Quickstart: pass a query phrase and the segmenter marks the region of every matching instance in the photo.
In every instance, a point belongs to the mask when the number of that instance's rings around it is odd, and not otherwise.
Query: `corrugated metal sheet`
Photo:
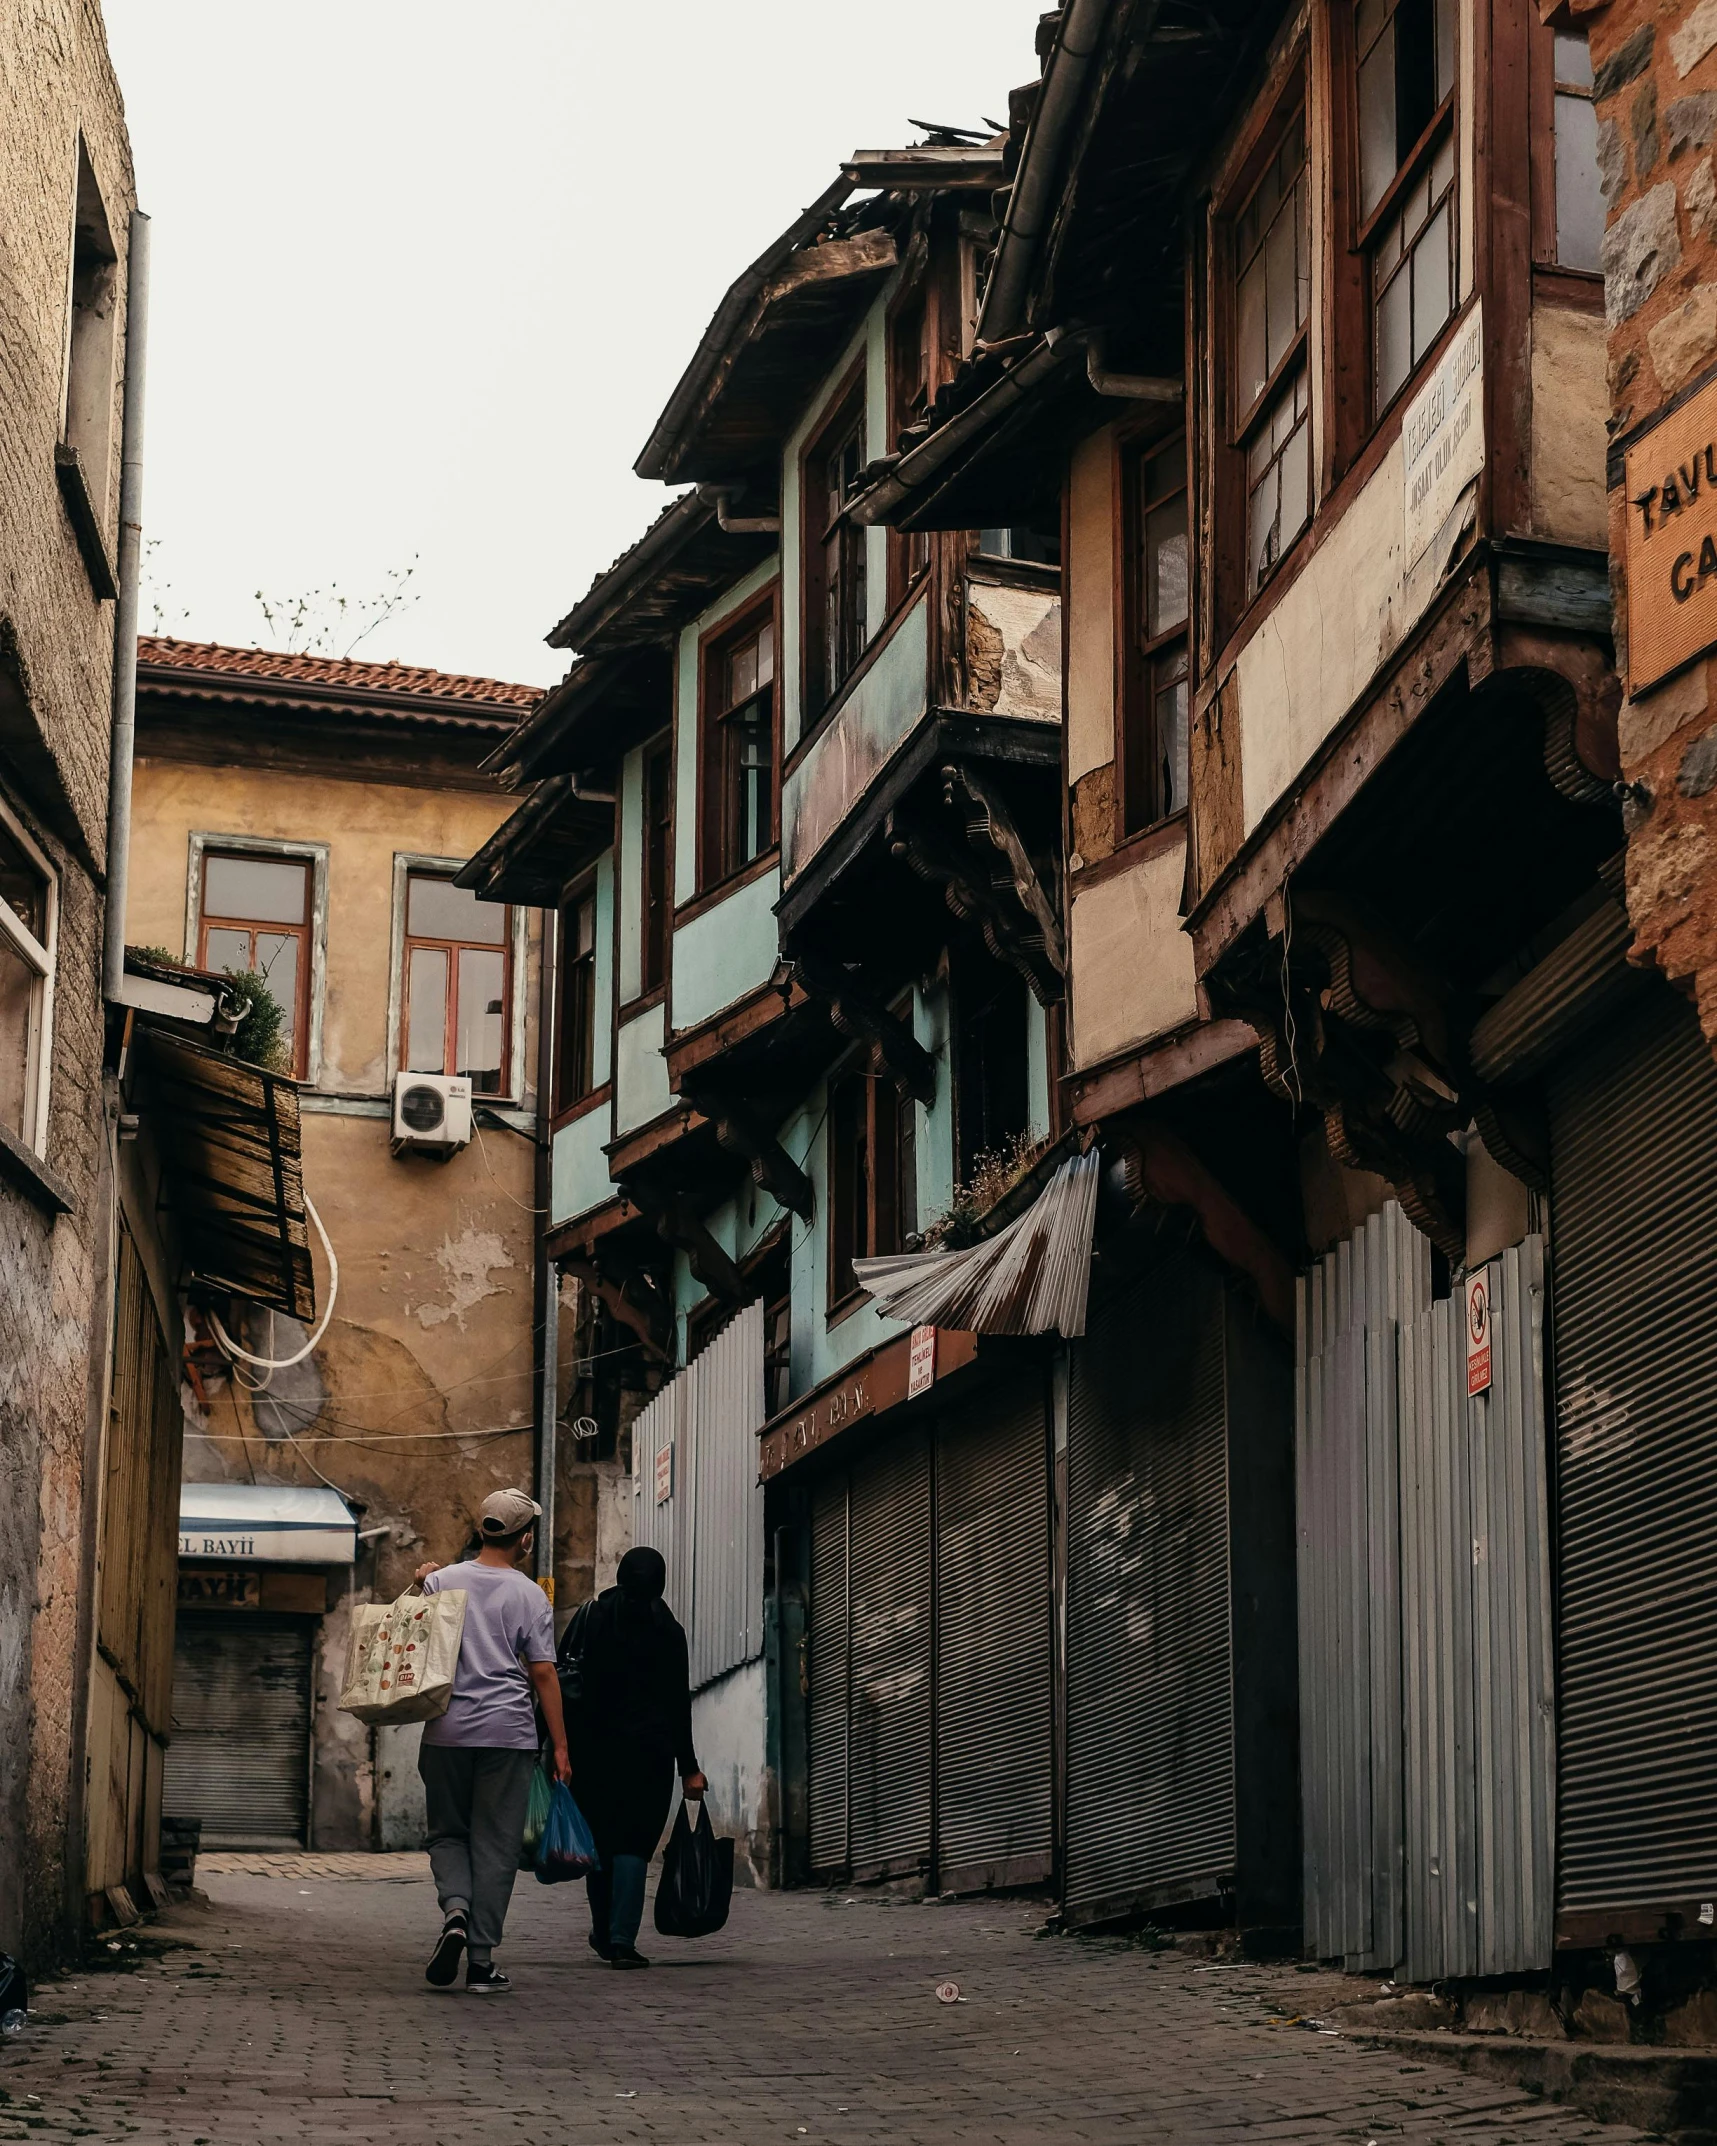
[[[849,1741],[850,1861],[855,1880],[903,1875],[927,1869],[931,1850],[933,1739],[932,1735],[931,1450],[928,1432],[919,1429],[895,1439],[852,1474],[849,1495],[850,1690]]]
[[[817,1486],[812,1502],[812,1579],[807,1632],[807,1763],[811,1867],[818,1872],[842,1870],[849,1861],[849,1587],[847,1478],[844,1473]]]
[[[1214,1277],[1176,1260],[1130,1283],[1099,1306],[1070,1372],[1068,1453],[1067,1747],[1065,1912],[1071,1921],[1087,1922],[1217,1890],[1231,1878],[1236,1853],[1223,1295]]]
[[[187,1612],[179,1618],[174,1668],[173,1733],[167,1755],[163,1807],[167,1816],[202,1820],[202,1847],[285,1848],[307,1844],[313,1619],[271,1620],[264,1615]]]
[[[1042,1393],[1028,1380],[1011,1398],[1004,1389],[961,1410],[939,1428],[936,1442],[935,1647],[936,1837],[939,1886],[943,1891],[966,1892],[1047,1880],[1052,1864],[1052,1693],[1050,1527],[1045,1410]],[[998,1725],[1004,1725],[1005,1750],[998,1752]]]
[[[1548,1963],[1553,1728],[1542,1353],[1542,1245],[1534,1238],[1497,1262],[1492,1390],[1469,1403],[1460,1299],[1432,1300],[1429,1247],[1392,1202],[1301,1282],[1297,1427],[1302,1762],[1307,1948],[1364,1972],[1404,1964],[1411,1979],[1520,1970]]]
[[[1626,960],[1633,928],[1621,902],[1606,899],[1476,1022],[1469,1045],[1474,1071],[1486,1082],[1525,1080],[1542,1071],[1577,1034],[1637,995],[1649,981]]]
[[[743,1309],[643,1410],[633,1424],[634,1541],[660,1550],[668,1566],[668,1600],[687,1628],[694,1690],[759,1656],[763,1647],[763,1491],[757,1467],[757,1436],[764,1420],[764,1307],[758,1302]],[[671,1446],[671,1496],[657,1502],[658,1456]]]
[[[1063,1164],[1025,1213],[983,1242],[954,1251],[892,1255],[854,1261],[854,1273],[884,1315],[912,1325],[925,1324],[980,1334],[1084,1334],[1101,1155],[1096,1148]]]
[[[1654,1009],[1610,1030],[1552,1081],[1552,1191],[1557,1401],[1561,1716],[1559,1912],[1599,1919],[1680,1910],[1717,1894],[1717,1241],[1717,1073],[1692,1013],[1665,990]]]

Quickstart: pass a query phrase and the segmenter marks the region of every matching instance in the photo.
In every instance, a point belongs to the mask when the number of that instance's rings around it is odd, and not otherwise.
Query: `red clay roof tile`
[[[423,695],[427,698],[523,708],[535,704],[543,695],[540,687],[443,672],[431,668],[340,659],[151,636],[139,636],[138,663],[161,668],[288,681],[330,690],[366,690]]]

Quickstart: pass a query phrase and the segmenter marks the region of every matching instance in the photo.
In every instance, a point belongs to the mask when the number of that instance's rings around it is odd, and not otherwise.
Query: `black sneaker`
[[[610,1947],[607,1956],[611,1967],[621,1970],[644,1969],[650,1966],[650,1960],[638,1952],[633,1945]]]
[[[484,1996],[509,1993],[512,1986],[507,1975],[489,1964],[467,1963],[465,1993]]]
[[[467,1922],[463,1914],[453,1913],[446,1918],[438,1944],[425,1970],[425,1980],[437,1987],[448,1987],[456,1980],[459,1962],[467,1937]]]
[[[612,1958],[612,1948],[608,1941],[599,1937],[593,1930],[587,1938],[588,1945],[601,1958],[606,1961]]]

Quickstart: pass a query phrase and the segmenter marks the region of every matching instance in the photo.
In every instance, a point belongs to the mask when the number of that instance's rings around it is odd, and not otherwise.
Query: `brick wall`
[[[1632,432],[1717,364],[1717,1],[1616,0],[1591,8],[1574,4],[1572,16],[1590,35],[1608,222],[1604,245],[1612,437]],[[1706,1034],[1717,1048],[1717,678],[1710,658],[1621,708],[1620,741],[1624,779],[1634,786],[1627,804],[1629,908],[1635,930],[1635,959],[1651,960],[1696,1001]],[[1625,535],[1625,490],[1619,483],[1609,494],[1617,629],[1625,676],[1626,592],[1618,569]]]
[[[59,867],[61,908],[47,1158],[77,1204],[58,1219],[12,1177],[0,1178],[0,1946],[40,1963],[70,1940],[66,1839],[77,1719],[86,1688],[77,1646],[86,1436],[99,1391],[104,1276],[101,956],[113,607],[96,599],[56,482],[52,456],[61,421],[69,269],[80,131],[122,256],[134,193],[129,147],[97,6],[74,0],[0,0],[0,471],[0,789]],[[117,520],[120,366],[115,366],[114,462],[105,479],[111,549]]]

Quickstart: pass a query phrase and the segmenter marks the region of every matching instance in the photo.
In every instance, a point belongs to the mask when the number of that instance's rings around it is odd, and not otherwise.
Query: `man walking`
[[[530,1558],[540,1506],[520,1489],[493,1492],[481,1506],[478,1555],[451,1567],[424,1564],[416,1573],[425,1593],[464,1589],[467,1602],[452,1698],[445,1714],[425,1725],[418,1765],[426,1795],[430,1859],[445,1922],[425,1975],[432,1986],[450,1987],[465,1952],[467,1993],[490,1996],[510,1989],[509,1978],[492,1965],[517,1872],[538,1741],[531,1687],[542,1704],[558,1778],[569,1781],[571,1769],[556,1673],[552,1611],[546,1593],[522,1569]]]

